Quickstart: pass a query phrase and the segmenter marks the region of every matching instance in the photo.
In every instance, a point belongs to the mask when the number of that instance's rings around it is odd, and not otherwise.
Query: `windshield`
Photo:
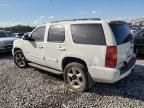
[[[129,28],[127,24],[126,23],[124,24],[117,24],[114,23],[110,24],[110,26],[114,34],[116,41],[118,45],[123,44],[125,43],[133,40],[133,37],[129,30]]]
[[[10,35],[10,33],[2,31],[0,31],[0,38],[8,37],[12,37],[12,35]]]

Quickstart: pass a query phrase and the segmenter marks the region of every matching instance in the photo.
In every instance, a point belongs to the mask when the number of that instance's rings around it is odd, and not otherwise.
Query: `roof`
[[[70,24],[83,23],[100,23],[104,21],[98,18],[85,18],[83,19],[74,19],[64,20],[54,21],[46,24]]]
[[[77,21],[93,21],[102,20],[99,18],[85,18],[81,19],[74,19],[64,20],[54,21],[50,23],[52,23],[65,22],[70,22],[74,21],[72,22]]]
[[[72,24],[85,23],[104,23],[102,22],[111,23],[120,24],[121,22],[121,24],[126,22],[118,20],[102,20],[99,18],[84,18],[82,19],[76,19],[62,20],[54,21],[52,22],[40,25],[38,26],[41,26],[49,24]]]

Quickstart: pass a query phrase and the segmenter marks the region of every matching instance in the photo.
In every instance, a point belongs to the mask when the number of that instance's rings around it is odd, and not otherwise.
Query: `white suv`
[[[29,36],[25,35],[23,39],[15,41],[13,49],[14,60],[15,64],[21,68],[26,67],[27,65],[51,72],[55,74],[63,74],[65,81],[69,88],[78,91],[84,91],[92,87],[95,82],[114,83],[125,77],[129,75],[135,66],[136,58],[135,54],[133,53],[134,45],[134,41],[128,27],[126,23],[122,21],[110,21],[110,22],[97,19],[79,19],[75,20],[71,20],[52,22],[48,24],[41,25],[34,29]]]

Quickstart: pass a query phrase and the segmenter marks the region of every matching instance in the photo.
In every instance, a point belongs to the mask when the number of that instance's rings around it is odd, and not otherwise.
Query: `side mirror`
[[[24,35],[23,38],[23,40],[30,40],[30,37],[28,35]]]

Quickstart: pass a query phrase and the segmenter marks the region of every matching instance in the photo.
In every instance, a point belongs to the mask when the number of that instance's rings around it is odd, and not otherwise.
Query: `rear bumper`
[[[100,67],[94,66],[90,68],[90,74],[94,81],[98,82],[109,83],[114,83],[124,78],[129,75],[135,66],[136,61],[136,57],[133,57],[125,68],[121,69],[110,68]]]

